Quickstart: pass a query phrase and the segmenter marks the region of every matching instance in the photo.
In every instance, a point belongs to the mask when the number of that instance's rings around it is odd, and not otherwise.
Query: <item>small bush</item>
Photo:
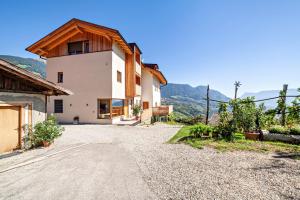
[[[133,110],[133,115],[135,116],[139,116],[142,112],[142,107],[139,105],[134,105]]]
[[[300,126],[294,126],[296,127],[291,127],[290,130],[290,134],[293,135],[300,135]]]
[[[277,125],[275,126],[271,126],[273,127],[269,128],[269,132],[271,133],[284,134],[289,134],[289,130],[286,128],[282,126]]]
[[[211,137],[213,132],[213,128],[207,125],[201,124],[197,124],[199,125],[195,125],[191,127],[190,132],[193,137],[198,138],[202,137],[203,136],[209,136]]]
[[[54,139],[62,135],[62,133],[64,130],[64,128],[58,125],[55,117],[53,116],[49,116],[49,117],[46,121],[37,123],[34,127],[33,131],[31,131],[30,135],[30,139],[33,146],[37,146],[41,144],[44,140],[45,141],[52,143],[54,140]]]

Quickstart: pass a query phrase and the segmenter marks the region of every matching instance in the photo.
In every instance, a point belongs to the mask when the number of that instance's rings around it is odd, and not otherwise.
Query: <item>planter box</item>
[[[263,136],[263,140],[268,141],[277,141],[289,143],[294,144],[300,144],[300,135],[288,135],[282,134],[270,133],[266,133],[264,132]]]
[[[259,137],[260,133],[256,132],[247,132],[249,133],[245,133],[245,138],[249,140],[259,140]]]

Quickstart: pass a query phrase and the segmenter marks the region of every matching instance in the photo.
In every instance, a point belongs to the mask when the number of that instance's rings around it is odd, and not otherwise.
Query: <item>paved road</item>
[[[128,127],[89,125],[71,126],[66,126],[66,132],[50,148],[33,150],[11,157],[0,160],[0,199],[47,199],[103,199],[107,200],[132,199],[142,200],[147,199],[247,199],[300,199],[300,161],[284,158],[274,154],[266,154],[251,152],[233,152],[219,153],[212,149],[206,148],[199,150],[183,144],[169,144],[165,143],[179,128],[162,125],[158,125],[147,127]]]

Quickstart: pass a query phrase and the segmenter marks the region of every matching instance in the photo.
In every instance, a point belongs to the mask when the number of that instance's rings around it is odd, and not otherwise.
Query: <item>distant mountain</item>
[[[186,116],[193,116],[205,114],[206,110],[206,101],[202,98],[206,98],[207,86],[201,86],[193,87],[187,84],[181,84],[169,83],[169,84],[161,88],[162,102],[164,104],[172,104],[174,107],[174,111],[175,111]],[[212,99],[224,101],[229,101],[228,97],[218,91],[214,90],[210,90],[210,98]],[[218,108],[218,102],[210,102],[210,115],[217,112]]]
[[[15,56],[5,55],[0,55],[0,59],[6,60],[7,61],[22,68],[32,72],[36,74],[40,75],[45,78],[46,76],[45,68],[46,64],[46,63],[41,60],[38,60],[30,58],[24,58]]]
[[[262,91],[254,93],[247,93],[243,94],[240,98],[244,98],[254,96],[256,100],[268,98],[279,96],[279,94],[280,90],[265,90],[267,91]],[[267,108],[269,109],[277,107],[277,100],[279,99],[275,99],[266,101],[262,102],[258,102],[260,103],[264,103],[266,107]],[[298,89],[288,89],[287,95],[300,95],[300,93],[296,90]],[[290,104],[294,99],[294,97],[288,97],[287,99],[287,103]]]

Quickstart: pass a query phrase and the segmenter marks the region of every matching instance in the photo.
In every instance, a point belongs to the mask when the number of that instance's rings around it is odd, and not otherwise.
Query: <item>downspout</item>
[[[47,118],[47,105],[48,97],[49,96],[45,95],[45,121]]]

